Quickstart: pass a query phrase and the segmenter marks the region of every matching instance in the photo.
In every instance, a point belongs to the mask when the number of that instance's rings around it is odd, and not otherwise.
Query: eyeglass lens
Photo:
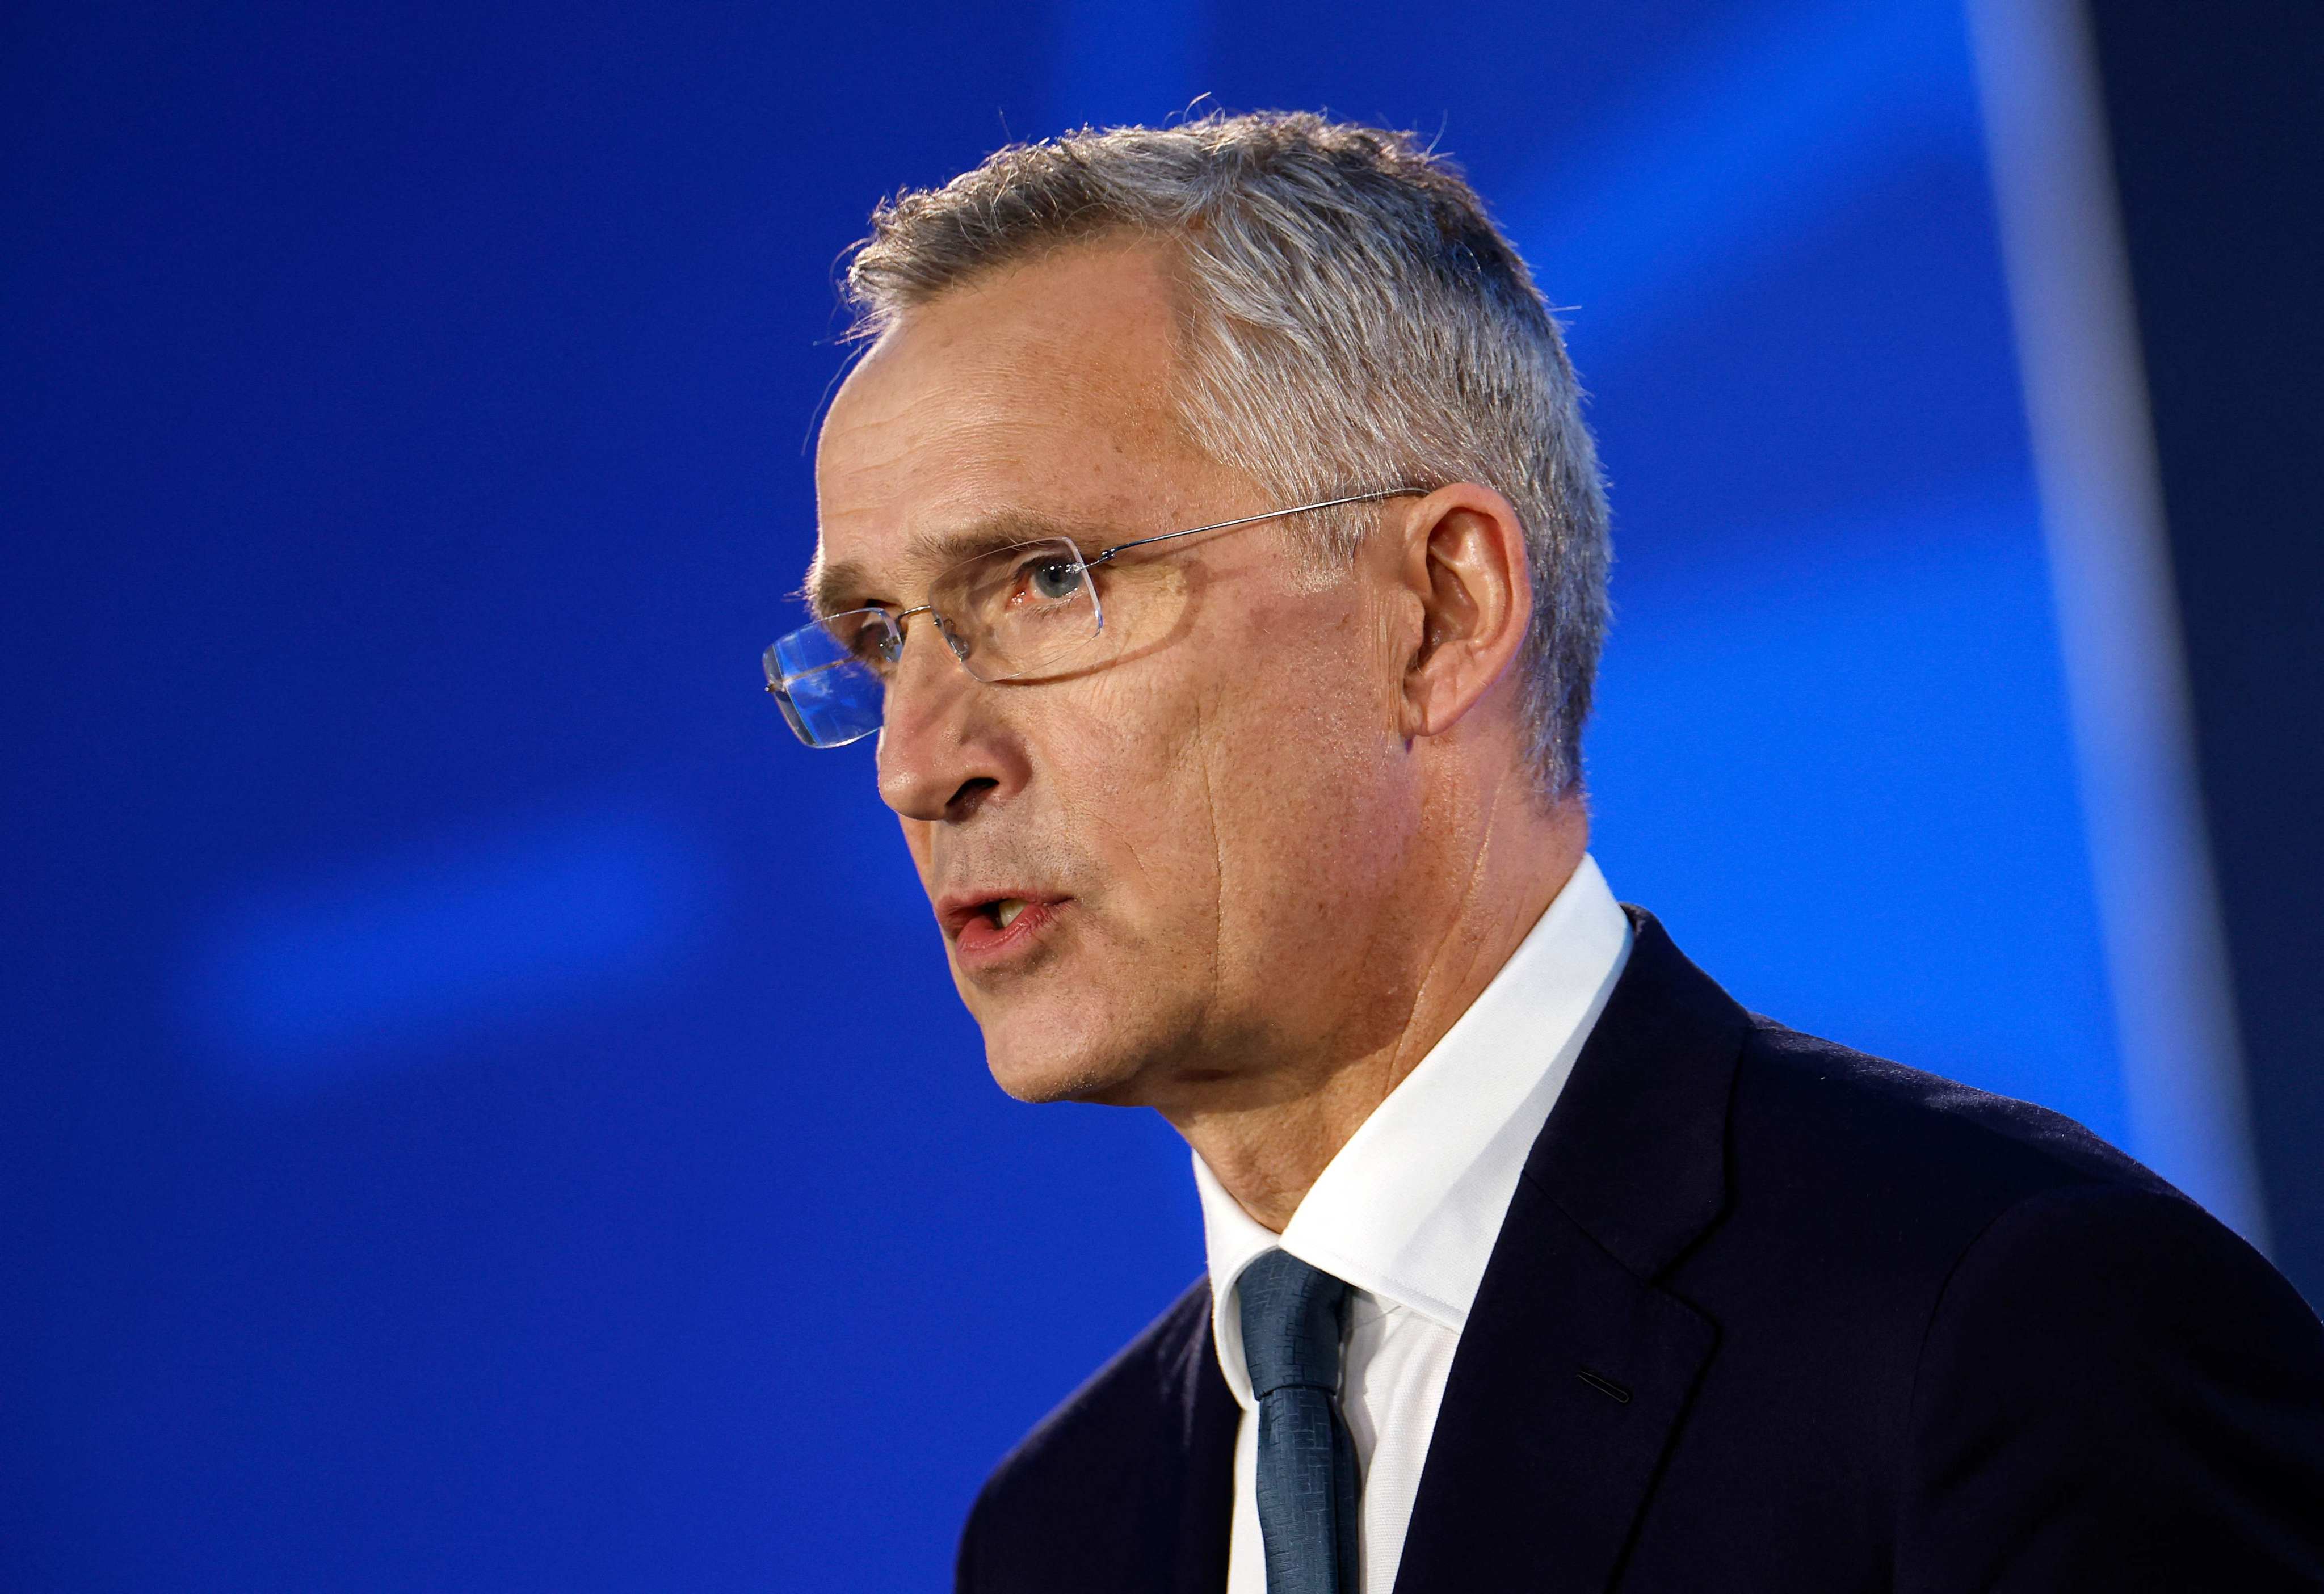
[[[1104,618],[1089,567],[1070,539],[1050,539],[992,551],[950,567],[931,585],[925,608],[964,670],[985,683],[1020,679],[1062,664],[1101,632]],[[883,721],[886,677],[901,659],[906,632],[888,610],[872,608],[839,613],[785,637],[767,650],[763,662],[770,688],[795,733],[812,747],[834,747],[875,733]]]

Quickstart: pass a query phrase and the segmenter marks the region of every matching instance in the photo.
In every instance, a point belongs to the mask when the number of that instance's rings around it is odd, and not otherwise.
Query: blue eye
[[[1028,574],[1032,591],[1044,600],[1057,601],[1069,597],[1081,589],[1086,577],[1084,567],[1075,562],[1060,559],[1047,559],[1033,565]]]

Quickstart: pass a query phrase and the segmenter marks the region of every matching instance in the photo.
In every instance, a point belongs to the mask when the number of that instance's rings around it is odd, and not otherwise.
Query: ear
[[[1440,735],[1456,724],[1480,702],[1516,660],[1530,625],[1534,605],[1523,532],[1515,507],[1500,493],[1476,484],[1455,484],[1434,492],[1415,507],[1407,522],[1400,575],[1409,598],[1418,598],[1423,623],[1417,642],[1407,658],[1402,686],[1405,734]]]

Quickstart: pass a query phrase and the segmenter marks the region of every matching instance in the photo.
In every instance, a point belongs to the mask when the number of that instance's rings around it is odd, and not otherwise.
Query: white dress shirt
[[[1267,1594],[1256,1492],[1257,1423],[1240,1341],[1238,1278],[1266,1250],[1280,1248],[1352,1285],[1342,1358],[1342,1405],[1360,1467],[1360,1589],[1377,1594],[1391,1590],[1434,1422],[1460,1337],[1527,1156],[1629,955],[1632,931],[1593,860],[1587,858],[1484,991],[1327,1165],[1280,1236],[1250,1217],[1196,1154],[1193,1164],[1204,1212],[1216,1346],[1223,1377],[1243,1411],[1236,1443],[1228,1594]]]

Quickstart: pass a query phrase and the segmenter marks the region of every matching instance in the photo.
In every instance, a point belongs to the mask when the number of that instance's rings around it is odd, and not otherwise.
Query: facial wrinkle
[[[1223,935],[1223,902],[1226,871],[1218,801],[1213,783],[1211,759],[1203,756],[1196,760],[1201,771],[1204,815],[1213,844],[1213,870],[1211,884],[1211,932],[1208,939],[1206,1011],[1214,1010],[1220,995],[1222,979],[1221,951]],[[1194,705],[1194,732],[1191,745],[1207,747],[1211,745],[1206,731],[1209,714],[1199,695]]]
[[[1479,928],[1471,924],[1472,908],[1482,894],[1484,880],[1492,855],[1501,798],[1498,787],[1489,800],[1466,879],[1451,912],[1424,963],[1420,982],[1395,1049],[1396,1062],[1388,1088],[1404,1079],[1426,1054],[1426,1046],[1412,1055],[1416,1041],[1414,1019],[1424,1010],[1432,996],[1448,982],[1458,988],[1475,965],[1485,938],[1471,932],[1470,947],[1460,977],[1452,977],[1447,967],[1446,948],[1456,935]]]
[[[1497,785],[1491,789],[1473,849],[1470,872],[1460,896],[1459,910],[1452,921],[1454,927],[1470,923],[1473,906],[1481,898],[1489,862],[1495,856],[1505,789]],[[1472,939],[1466,962],[1472,971],[1479,959],[1479,950],[1485,943],[1482,937]]]

